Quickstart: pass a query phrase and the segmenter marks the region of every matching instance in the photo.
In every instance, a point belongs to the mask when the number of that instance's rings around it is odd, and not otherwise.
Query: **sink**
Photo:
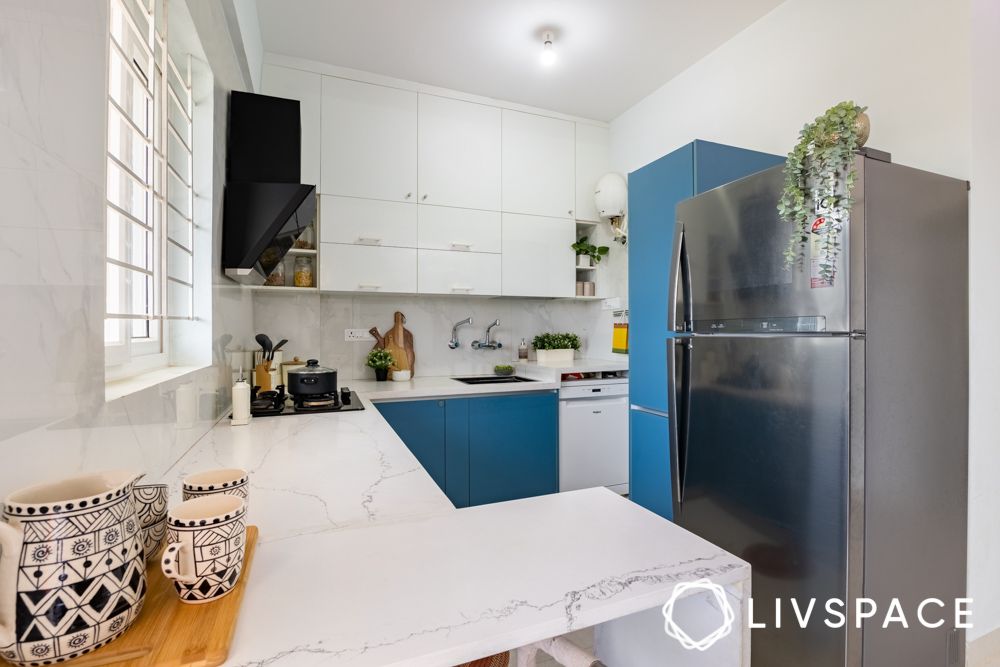
[[[455,377],[451,379],[470,385],[495,384],[510,384],[517,383],[534,382],[535,380],[518,376],[476,376],[474,377]]]

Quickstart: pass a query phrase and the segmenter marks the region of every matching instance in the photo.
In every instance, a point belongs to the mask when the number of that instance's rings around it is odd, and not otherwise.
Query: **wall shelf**
[[[248,286],[248,288],[253,290],[279,292],[290,292],[313,293],[319,292],[319,287],[306,287],[284,286],[252,285]]]

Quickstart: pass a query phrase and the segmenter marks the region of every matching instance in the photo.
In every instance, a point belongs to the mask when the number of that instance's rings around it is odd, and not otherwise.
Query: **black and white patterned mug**
[[[199,497],[217,494],[223,494],[241,497],[248,505],[249,499],[249,474],[246,470],[234,468],[228,469],[215,469],[192,474],[184,478],[182,484],[182,494],[185,501]]]
[[[165,576],[173,581],[181,602],[192,604],[211,602],[231,592],[239,580],[242,571],[246,546],[245,501],[241,498],[224,494],[214,494],[183,502],[168,512],[167,545],[161,558],[161,568]]]

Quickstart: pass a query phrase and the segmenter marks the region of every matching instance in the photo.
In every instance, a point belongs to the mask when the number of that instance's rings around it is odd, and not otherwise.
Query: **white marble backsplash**
[[[106,247],[104,234],[107,95],[108,5],[107,0],[0,0],[0,299],[5,317],[0,332],[0,499],[21,486],[80,471],[124,467],[146,472],[155,481],[213,426],[228,407],[232,350],[242,350],[252,342],[252,295],[221,275],[219,258],[228,90],[241,86],[239,79],[220,77],[226,68],[216,67],[213,206],[212,365],[183,377],[113,401],[105,402],[103,331]],[[208,34],[228,34],[224,22],[197,26]],[[178,396],[192,403],[178,410]]]
[[[406,327],[414,334],[415,373],[422,376],[442,376],[491,372],[494,365],[515,360],[522,338],[529,345],[536,334],[548,331],[570,331],[578,334],[584,344],[578,356],[589,358],[614,358],[611,348],[612,315],[597,301],[473,297],[309,294],[269,293],[259,290],[254,293],[253,331],[266,333],[274,342],[286,337],[284,360],[316,358],[324,365],[338,369],[339,380],[370,379],[374,373],[363,363],[375,339],[362,342],[345,342],[344,329],[367,329],[376,325],[383,334],[392,326],[394,311],[402,311],[406,317]],[[492,330],[492,338],[504,344],[500,350],[475,350],[469,343],[485,337],[485,327],[496,319],[501,323]],[[448,348],[453,324],[471,315],[475,323],[458,328],[460,348]]]

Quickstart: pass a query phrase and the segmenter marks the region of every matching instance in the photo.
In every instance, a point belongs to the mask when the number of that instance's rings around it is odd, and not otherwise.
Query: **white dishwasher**
[[[608,487],[619,493],[628,493],[629,471],[628,378],[605,378],[564,381],[559,392],[559,490],[567,491],[600,486]]]

